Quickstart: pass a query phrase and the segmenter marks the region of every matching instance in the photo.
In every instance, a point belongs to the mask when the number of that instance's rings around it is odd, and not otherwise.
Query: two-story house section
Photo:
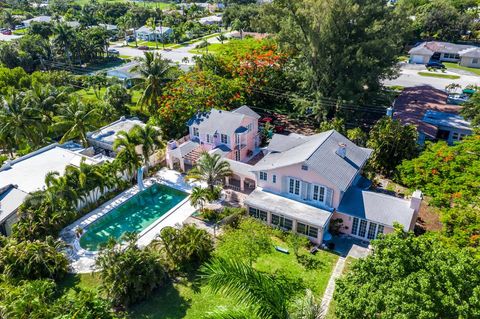
[[[257,187],[245,201],[249,214],[270,224],[308,236],[314,243],[321,243],[327,237],[329,224],[332,219],[343,219],[341,231],[366,240],[373,239],[380,233],[386,233],[392,230],[394,221],[402,223],[407,231],[411,228],[415,213],[410,201],[386,195],[364,190],[365,179],[361,175],[362,169],[373,150],[359,147],[334,130],[310,136],[306,136],[295,134],[285,135],[274,135],[267,149],[267,155],[251,169],[256,175]],[[367,198],[366,202],[361,200]]]
[[[203,151],[220,154],[224,158],[241,162],[246,162],[259,151],[259,144],[258,123],[259,115],[247,106],[243,106],[231,111],[212,109],[207,112],[202,112],[198,113],[187,122],[189,135],[186,141],[178,145],[177,141],[169,141],[167,149],[167,165],[172,169],[177,163],[183,172],[193,165]]]

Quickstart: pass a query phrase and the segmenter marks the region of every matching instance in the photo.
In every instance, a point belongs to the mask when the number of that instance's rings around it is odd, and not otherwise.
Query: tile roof
[[[337,209],[338,212],[379,223],[388,226],[393,226],[394,221],[400,223],[406,231],[408,231],[415,211],[410,206],[410,201],[392,196],[365,190],[352,185],[344,195]]]
[[[280,167],[284,167],[300,163],[304,163],[319,174],[337,186],[340,190],[345,191],[371,154],[371,150],[359,147],[335,130],[331,130],[310,136],[306,136],[296,135],[292,138],[283,136],[286,144],[282,147],[281,143],[282,135],[272,137],[274,144],[270,149],[273,151],[267,155],[253,167],[254,171],[274,169]],[[340,144],[346,144],[346,157],[341,157],[337,153]]]
[[[250,206],[277,214],[283,215],[309,224],[315,226],[323,228],[328,221],[332,213],[326,210],[312,206],[284,197],[264,191],[258,188],[257,188],[245,199],[244,204]]]

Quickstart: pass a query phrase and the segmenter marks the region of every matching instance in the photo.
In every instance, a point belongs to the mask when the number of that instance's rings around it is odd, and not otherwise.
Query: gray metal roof
[[[248,110],[244,107],[243,107],[231,112],[223,110],[212,109],[207,112],[202,112],[198,113],[187,122],[188,126],[196,125],[203,134],[211,134],[218,133],[230,135],[242,126],[242,121],[246,116],[256,118],[253,114],[249,114]],[[241,129],[246,131],[246,128]]]
[[[372,150],[359,147],[335,130],[331,130],[311,136],[295,136],[295,140],[286,136],[285,142],[284,151],[277,152],[273,151],[268,154],[252,168],[254,171],[269,170],[280,167],[284,167],[300,163],[305,163],[309,167],[328,180],[336,185],[340,190],[345,191],[371,154]],[[346,144],[346,156],[343,158],[336,153],[340,144]],[[282,136],[279,136],[274,139],[273,149],[280,149]],[[293,145],[297,142],[296,146]]]
[[[244,105],[232,111],[232,113],[237,113],[242,114],[258,119],[260,118],[260,115],[258,114],[249,107],[246,105]]]
[[[338,212],[379,223],[388,226],[393,226],[393,222],[397,222],[404,226],[404,230],[408,231],[413,217],[414,211],[410,206],[410,201],[392,196],[365,190],[352,186],[344,195],[337,210]]]
[[[476,47],[475,48],[471,48],[460,51],[459,54],[462,58],[463,57],[480,58],[480,48]]]
[[[8,185],[0,189],[0,224],[4,222],[14,213],[15,213],[18,208],[23,202],[28,195],[27,193],[22,191],[18,189],[13,185]]]
[[[250,206],[277,214],[286,216],[299,221],[302,221],[311,225],[320,227],[324,227],[332,213],[323,209],[315,207],[290,199],[271,193],[262,190],[257,188],[245,199],[244,204]]]
[[[146,124],[141,121],[137,118],[132,118],[128,119],[123,117],[122,118],[101,128],[94,132],[90,134],[90,132],[87,136],[89,140],[93,140],[105,143],[112,145],[117,138],[117,136],[121,131],[128,132],[138,125],[144,128]]]

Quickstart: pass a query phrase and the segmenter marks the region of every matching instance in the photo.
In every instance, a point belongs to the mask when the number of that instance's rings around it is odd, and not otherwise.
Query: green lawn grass
[[[480,76],[480,69],[462,66],[457,63],[447,62],[443,62],[444,65],[448,68],[458,69],[474,73],[475,74]]]
[[[223,44],[219,43],[213,43],[208,45],[208,53],[212,54],[216,53],[221,50],[221,49],[223,46]],[[206,47],[202,48],[201,48],[189,50],[190,53],[199,54],[206,54],[207,52]]]
[[[198,280],[197,274],[193,273],[187,278],[182,279],[178,282],[171,282],[162,287],[147,300],[132,307],[128,311],[128,317],[132,319],[176,319],[180,318],[193,319],[201,318],[206,313],[220,307],[234,306],[236,304],[232,300],[221,295],[213,293]],[[274,251],[259,257],[254,265],[256,269],[273,274],[282,274],[290,280],[301,281],[304,286],[312,290],[318,298],[322,296],[333,268],[338,259],[337,255],[324,251],[320,251],[313,257],[321,263],[319,268],[307,270],[297,262],[293,253],[286,254]],[[98,275],[93,274],[81,274],[77,275],[68,275],[60,285],[67,292],[75,287],[93,290],[98,289],[100,282]],[[275,244],[292,249],[285,243],[274,237]],[[308,250],[304,249],[300,252],[308,255]]]
[[[110,3],[121,2],[129,2],[134,4],[138,6],[143,6],[151,8],[167,9],[173,7],[173,3],[171,3],[167,1],[160,2],[150,1],[143,2],[124,0],[106,0],[106,2],[112,2]],[[90,2],[92,0],[76,0],[73,2],[80,5],[84,5]]]
[[[418,72],[419,75],[427,77],[445,78],[448,79],[459,79],[460,77],[461,76],[448,74],[429,72]]]
[[[183,46],[186,46],[193,43],[208,39],[219,36],[221,34],[219,33],[214,33],[209,35],[208,35],[198,38],[192,39],[188,41],[177,44],[172,45],[171,47],[172,49],[179,48]]]

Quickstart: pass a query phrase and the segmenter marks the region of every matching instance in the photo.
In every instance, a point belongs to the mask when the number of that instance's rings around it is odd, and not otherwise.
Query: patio
[[[356,258],[363,258],[369,255],[371,251],[368,241],[363,241],[345,234],[338,235],[332,236],[332,241],[335,245],[334,251],[338,253],[343,257],[350,256]]]

